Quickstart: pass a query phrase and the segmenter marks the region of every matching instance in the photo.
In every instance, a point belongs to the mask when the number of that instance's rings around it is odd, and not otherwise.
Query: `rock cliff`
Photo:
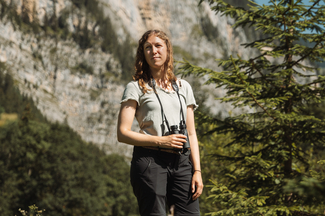
[[[115,152],[130,155],[130,146],[118,143],[116,139],[116,124],[120,100],[125,83],[119,82],[119,78],[123,71],[121,60],[109,50],[104,50],[98,43],[106,39],[99,36],[100,29],[97,18],[86,12],[87,6],[78,5],[83,1],[65,0],[0,0],[2,9],[0,24],[0,61],[5,63],[8,67],[7,72],[13,76],[20,91],[32,97],[40,110],[49,120],[65,123],[78,132],[85,141],[96,143],[108,152]],[[235,55],[250,56],[253,51],[242,48],[240,44],[247,41],[247,36],[243,29],[232,29],[233,20],[224,16],[216,15],[212,12],[207,4],[197,5],[199,1],[187,0],[118,0],[99,0],[99,6],[103,11],[104,16],[111,21],[114,31],[118,38],[118,42],[121,46],[125,43],[136,44],[138,39],[145,30],[155,28],[164,30],[172,39],[176,60],[180,60],[184,57],[201,66],[217,68],[214,59],[222,58],[231,54]],[[74,35],[78,30],[82,37],[81,29],[85,29],[93,34],[92,46],[82,47],[75,39]],[[205,104],[212,107],[212,112],[227,114],[229,106],[209,100]],[[206,87],[201,90],[212,92],[210,98],[222,94],[222,89],[215,89],[211,87]],[[129,46],[129,53],[135,53],[135,46]],[[32,30],[37,27],[38,31]]]

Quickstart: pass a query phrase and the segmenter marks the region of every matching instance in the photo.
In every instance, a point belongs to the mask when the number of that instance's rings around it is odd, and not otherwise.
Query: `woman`
[[[203,188],[200,163],[199,150],[194,121],[194,109],[197,107],[191,87],[185,80],[178,80],[173,73],[173,58],[172,47],[169,39],[164,32],[157,30],[148,30],[139,41],[136,58],[134,81],[127,84],[122,99],[118,122],[118,141],[134,145],[133,157],[131,164],[131,182],[134,193],[137,198],[141,216],[156,215],[166,215],[167,206],[175,205],[175,215],[181,216],[200,215],[198,199],[202,192]],[[140,126],[140,133],[130,130],[135,116]],[[175,126],[180,126],[186,122],[187,132],[177,130]],[[189,143],[191,148],[182,148]]]

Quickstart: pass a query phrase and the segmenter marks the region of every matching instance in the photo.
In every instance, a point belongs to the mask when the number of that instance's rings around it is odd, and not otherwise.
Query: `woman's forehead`
[[[158,42],[163,43],[165,43],[165,41],[157,35],[153,34],[149,36],[145,42],[145,44],[147,43],[151,43],[149,44],[154,43],[160,43]]]

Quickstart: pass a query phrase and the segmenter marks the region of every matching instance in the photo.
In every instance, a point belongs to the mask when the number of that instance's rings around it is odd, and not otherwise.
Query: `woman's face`
[[[160,70],[163,66],[167,58],[167,51],[168,53],[167,46],[165,42],[165,41],[155,35],[151,35],[144,44],[144,51],[145,59],[147,62],[150,68],[151,72],[152,72]]]

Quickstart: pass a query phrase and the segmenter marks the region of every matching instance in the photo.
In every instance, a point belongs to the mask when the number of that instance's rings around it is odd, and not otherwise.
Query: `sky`
[[[270,0],[255,0],[256,3],[260,5],[266,4],[265,5],[271,4],[270,3],[269,4]],[[303,3],[308,5],[312,5],[313,4],[308,1],[310,0],[303,0]],[[321,3],[320,4],[324,5],[324,3],[325,5],[324,0],[323,0],[319,2]],[[277,0],[277,2],[280,2],[280,0]],[[309,33],[309,31],[306,32]]]

